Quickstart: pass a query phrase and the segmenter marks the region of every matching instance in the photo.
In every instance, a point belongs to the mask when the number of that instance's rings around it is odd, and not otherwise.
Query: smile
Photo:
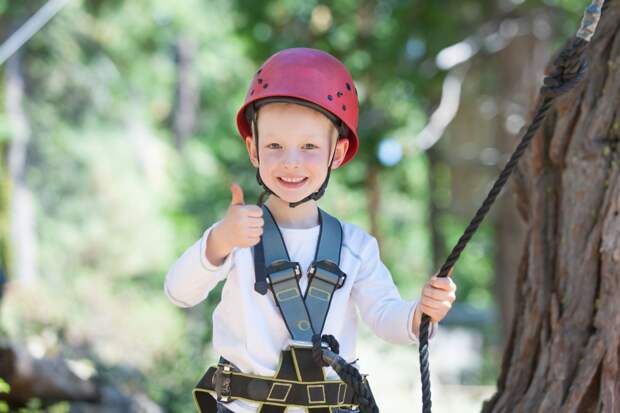
[[[306,177],[298,177],[294,178],[284,177],[278,177],[278,182],[283,186],[287,188],[296,188],[300,187],[304,185],[308,178]]]

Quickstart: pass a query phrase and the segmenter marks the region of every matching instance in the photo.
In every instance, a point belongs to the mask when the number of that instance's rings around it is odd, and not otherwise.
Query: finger
[[[444,278],[434,277],[428,282],[434,287],[442,290],[449,291],[453,290],[453,285],[454,285],[453,281],[449,278]]]
[[[423,296],[436,301],[449,301],[451,297],[451,293],[443,290],[437,289],[430,287],[432,288],[426,289],[423,292]]]
[[[261,227],[261,228],[265,225],[265,221],[262,217],[248,216],[247,215],[243,218],[243,222],[248,226],[251,227]]]
[[[432,320],[435,321],[438,319],[437,315],[438,315],[436,310],[427,306],[423,305],[421,305],[420,308],[423,313],[431,317]]]
[[[424,307],[435,310],[437,310],[441,309],[442,305],[440,301],[436,301],[432,299],[425,299],[423,298],[421,302],[421,306]]]
[[[248,217],[246,223],[248,228],[258,228],[262,229],[264,226],[264,221],[260,218]]]
[[[263,214],[263,212],[262,208],[256,205],[248,205],[244,207],[244,209],[249,217],[262,218]]]
[[[230,190],[232,195],[231,204],[232,205],[244,205],[244,197],[243,192],[240,186],[236,183],[232,183],[230,186]]]
[[[435,297],[423,296],[420,301],[424,304],[437,309],[445,308],[450,309],[452,306],[452,302],[451,298],[447,295],[441,294],[441,297]]]
[[[263,232],[262,228],[248,228],[247,233],[248,236],[255,237],[259,237],[261,236]]]
[[[448,310],[444,309],[435,309],[425,306],[421,308],[424,313],[431,317],[432,321],[437,322],[443,319],[446,315]]]
[[[456,285],[452,279],[453,278],[447,277],[442,278],[438,277],[435,277],[430,280],[431,284],[436,287],[447,291],[456,291]]]
[[[248,237],[247,238],[248,242],[250,246],[253,246],[259,243],[260,239],[260,237],[250,236]]]

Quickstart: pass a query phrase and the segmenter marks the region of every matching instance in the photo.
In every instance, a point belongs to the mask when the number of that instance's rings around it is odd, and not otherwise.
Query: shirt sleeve
[[[221,265],[215,266],[206,258],[206,242],[209,235],[217,223],[207,229],[201,238],[184,252],[173,265],[165,277],[164,290],[167,297],[174,304],[180,307],[191,307],[203,301],[217,284],[228,276],[233,267],[233,256],[236,248],[229,254]]]
[[[418,343],[418,339],[412,331],[414,313],[417,301],[403,301],[389,271],[380,259],[378,244],[374,236],[370,239],[364,247],[361,254],[362,262],[360,269],[352,289],[352,296],[360,313],[361,318],[366,322],[376,335],[391,343],[398,344],[411,344]],[[432,323],[428,338],[432,338],[437,328],[437,323]]]

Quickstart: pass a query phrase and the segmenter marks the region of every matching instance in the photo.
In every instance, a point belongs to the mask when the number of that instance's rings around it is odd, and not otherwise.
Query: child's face
[[[263,181],[278,197],[287,202],[296,202],[317,191],[326,177],[329,162],[337,135],[336,129],[329,119],[317,111],[300,105],[285,103],[270,103],[260,109],[258,118],[259,138],[259,156],[257,160],[255,142],[252,137],[246,137],[246,145],[253,165],[260,168],[260,174]],[[341,165],[349,143],[347,139],[339,139],[337,143],[332,168],[335,169]]]

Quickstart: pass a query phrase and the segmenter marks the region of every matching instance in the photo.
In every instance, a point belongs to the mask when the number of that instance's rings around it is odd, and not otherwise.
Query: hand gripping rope
[[[606,7],[605,0],[594,0],[586,10],[579,30],[576,35],[561,52],[553,63],[553,70],[544,80],[544,84],[540,90],[540,97],[535,116],[522,139],[497,179],[480,207],[460,238],[438,273],[438,277],[446,277],[458,259],[461,253],[481,223],[512,172],[518,161],[539,128],[555,98],[569,91],[585,76],[587,69],[587,63],[584,57],[584,52],[595,31],[603,11]],[[428,343],[430,319],[429,315],[423,314],[420,328],[419,347],[419,354],[422,388],[423,413],[431,413],[432,403],[431,399]]]

